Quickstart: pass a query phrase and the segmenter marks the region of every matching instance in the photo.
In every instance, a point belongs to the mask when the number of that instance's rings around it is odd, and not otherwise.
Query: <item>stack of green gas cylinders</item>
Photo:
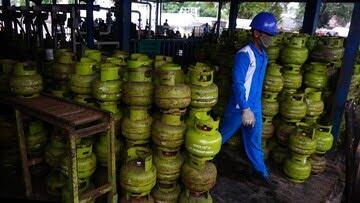
[[[303,182],[310,177],[310,173],[317,174],[322,172],[326,169],[326,164],[325,153],[331,149],[333,141],[333,137],[331,133],[331,126],[322,124],[318,123],[313,125],[302,122],[298,122],[291,132],[291,134],[288,139],[288,147],[290,151],[290,156],[287,156],[278,151],[274,152],[273,156],[274,160],[279,159],[284,161],[283,169],[287,177],[292,181],[296,183],[300,183]]]
[[[125,82],[123,85],[122,97],[123,101],[128,107],[125,112],[122,121],[121,130],[126,142],[126,148],[128,148],[137,145],[146,145],[150,142],[152,118],[149,113],[149,108],[151,107],[153,98],[152,69],[152,60],[148,56],[141,54],[132,54],[127,63],[127,71],[125,74]]]
[[[168,56],[158,55],[155,56],[154,66],[155,70],[158,70],[161,66],[169,63],[173,63],[173,58]]]
[[[281,72],[282,67],[275,62],[279,56],[280,50],[276,50],[275,45],[268,48],[273,51],[272,55],[269,55],[269,59],[271,58],[270,62],[267,69],[265,78],[263,86],[262,103],[262,110],[263,114],[262,121],[263,125],[262,132],[262,147],[264,155],[264,159],[268,159],[269,151],[268,140],[273,137],[275,129],[273,122],[274,117],[279,113],[279,103],[277,99],[279,94],[283,88],[283,78]],[[275,43],[276,41],[272,42]]]
[[[70,78],[74,71],[75,59],[75,55],[71,52],[65,49],[60,49],[55,51],[54,60],[52,64],[50,62],[46,63],[44,68],[43,66],[43,74],[45,83],[47,88],[54,96],[63,97],[68,95],[70,91]]]
[[[149,113],[149,108],[152,106],[153,96],[152,71],[153,61],[147,56],[143,54],[131,54],[130,58],[127,62],[127,70],[125,74],[125,82],[123,86],[122,100],[128,106],[123,116],[121,126],[121,130],[125,140],[125,145],[124,162],[120,170],[119,178],[121,188],[123,193],[122,202],[131,202],[135,201],[148,202],[154,202],[150,194],[152,189],[155,185],[156,181],[156,169],[152,162],[152,153],[148,145],[150,141],[151,133],[152,118]]]
[[[275,137],[275,144],[269,143],[269,147],[273,160],[277,163],[281,165],[286,157],[288,156],[288,140],[296,128],[296,124],[302,120],[306,115],[306,106],[304,93],[301,88],[302,84],[302,66],[308,58],[308,50],[306,47],[306,35],[298,34],[285,34],[278,37],[283,37],[282,43],[278,42],[279,46],[281,46],[280,56],[278,62],[280,65],[278,67],[281,73],[283,81],[283,88],[277,98],[279,104],[278,109],[279,115],[273,121]],[[263,111],[266,112],[267,106],[263,106]]]
[[[269,141],[274,135],[275,128],[273,122],[274,118],[279,112],[279,103],[278,98],[279,94],[283,89],[284,84],[284,80],[281,72],[283,67],[277,63],[277,62],[280,57],[280,53],[282,46],[282,34],[274,37],[270,45],[267,50],[269,61],[263,85],[262,104],[262,110],[263,114],[262,121],[263,126],[262,133],[262,143],[263,155],[264,159],[268,159],[270,148]]]
[[[288,101],[295,103],[289,105],[284,108],[280,108],[280,113],[282,117],[288,120],[295,122],[299,121],[305,117],[306,111],[306,106],[304,107],[305,102],[304,99],[304,93],[300,89],[302,85],[302,66],[308,58],[308,50],[306,47],[306,35],[294,35],[288,39],[288,42],[284,46],[281,51],[280,57],[280,61],[282,65],[283,87],[281,94],[278,99],[280,104],[287,104]]]
[[[218,99],[218,89],[217,85],[213,83],[214,74],[214,70],[206,64],[201,63],[197,63],[194,65],[189,67],[188,72],[188,77],[187,81],[191,88],[191,106],[189,116],[187,123],[189,125],[193,125],[194,118],[196,113],[200,112],[201,113],[206,113],[210,111],[217,103]]]
[[[337,84],[341,67],[344,50],[343,46],[344,44],[344,38],[336,37],[322,37],[317,40],[315,47],[310,55],[310,60],[309,64],[313,63],[320,64],[324,67],[323,68],[315,67],[309,72],[309,70],[306,71],[309,77],[308,78],[314,80],[313,84],[317,83],[318,87],[314,87],[321,90],[323,99],[325,103],[324,108],[324,114],[329,115],[331,111],[333,98]],[[326,79],[320,79],[319,74],[323,75],[322,72],[325,68],[326,75]]]
[[[0,59],[0,93],[10,93],[10,80],[12,72],[14,68],[16,61],[8,59]]]
[[[95,79],[97,76],[97,68],[96,61],[93,60],[89,58],[82,57],[80,61],[76,63],[75,70],[74,74],[71,75],[70,82],[70,86],[71,90],[74,94],[74,101],[85,104],[93,106],[95,105],[92,95],[92,84]]]
[[[184,83],[184,75],[180,66],[176,64],[168,62],[165,57],[161,66],[155,66],[155,74],[154,81],[156,85],[155,90],[154,98],[156,106],[160,109],[160,113],[155,120],[152,126],[152,139],[155,151],[153,161],[157,169],[157,183],[151,194],[156,202],[177,202],[180,194],[180,187],[178,183],[180,172],[183,162],[183,157],[180,151],[181,147],[184,142],[184,137],[186,130],[186,126],[183,119],[186,112],[186,108],[190,105],[191,99],[191,94],[190,87]],[[158,59],[154,64],[161,64]]]
[[[283,80],[283,89],[277,99],[280,102],[278,107],[280,115],[273,121],[275,137],[269,144],[272,158],[278,164],[283,165],[284,172],[293,182],[304,182],[310,175],[311,171],[314,173],[319,173],[325,171],[326,160],[322,152],[314,151],[318,143],[320,148],[328,150],[332,145],[331,125],[324,118],[325,116],[323,99],[325,99],[323,93],[329,87],[328,78],[329,67],[339,63],[339,59],[338,55],[341,54],[342,46],[341,40],[330,38],[324,38],[322,43],[319,42],[317,37],[312,37],[302,34],[287,34],[282,43],[283,46],[280,53],[280,57],[278,62],[282,64],[278,66],[281,71]],[[331,53],[329,46],[324,44],[332,44],[335,50],[336,54],[331,60],[323,56]],[[272,62],[270,61],[266,78],[264,84],[264,90],[267,89],[268,76],[273,68]],[[265,117],[268,113],[270,108],[268,101],[263,104],[263,113]],[[263,101],[270,97],[265,90],[263,96]],[[266,131],[266,118],[264,125],[263,135],[270,131]],[[307,47],[312,51],[310,59]],[[271,54],[268,58],[273,58],[275,54]],[[334,40],[337,42],[327,42]]]
[[[97,100],[98,105],[101,109],[111,113],[114,124],[115,142],[115,155],[111,157],[108,157],[109,141],[109,133],[102,133],[96,138],[97,140],[95,144],[95,154],[96,152],[98,166],[94,175],[95,176],[94,183],[97,185],[102,185],[108,182],[108,159],[115,159],[116,166],[119,166],[123,143],[121,135],[121,121],[122,117],[121,98],[123,75],[126,68],[126,61],[128,57],[128,52],[117,51],[110,57],[106,58],[106,61],[100,65],[100,73],[99,77],[95,79],[92,85],[92,90],[94,98]],[[102,199],[106,199],[105,195]]]
[[[79,195],[94,188],[94,184],[92,182],[92,177],[96,169],[97,161],[95,153],[93,151],[93,140],[90,136],[89,138],[81,138],[76,140],[76,153],[77,174],[78,180],[77,184]],[[71,177],[69,172],[71,169],[69,168],[70,164],[70,156],[65,156],[61,159],[59,168],[61,173],[66,177],[62,190],[61,198],[63,203],[64,202],[68,203],[72,202],[71,191],[72,187],[76,186],[76,182],[72,186],[70,181]],[[86,200],[85,202],[89,203],[96,202],[93,200]],[[65,151],[69,151],[68,149]],[[60,178],[61,177],[55,177]]]
[[[92,91],[93,95],[101,109],[111,112],[115,127],[115,135],[116,139],[115,146],[115,157],[118,161],[120,157],[120,152],[121,144],[120,140],[121,130],[121,123],[122,113],[119,107],[121,100],[122,70],[126,64],[125,60],[127,56],[125,52],[122,57],[111,57],[107,58],[105,62],[101,64],[100,69],[100,73],[99,77],[94,80],[92,84]],[[104,167],[107,167],[108,157],[107,151],[108,147],[108,138],[107,133],[102,133],[99,138],[95,146],[95,150],[99,164]]]
[[[124,75],[126,71],[127,59],[128,61],[129,53],[127,52],[118,50],[113,52],[112,56],[107,58],[106,61],[117,65],[119,68],[119,75],[121,80],[123,81],[124,79]]]
[[[95,66],[94,67],[97,72],[100,68],[100,66],[103,61],[103,57],[101,51],[93,49],[85,49],[83,56],[83,58],[85,58],[89,59],[95,63]]]
[[[217,170],[215,165],[211,161],[220,150],[221,144],[221,134],[218,132],[219,120],[215,120],[205,112],[199,112],[195,114],[193,124],[189,126],[185,136],[186,160],[182,167],[181,176],[182,181],[185,187],[180,196],[179,202],[183,203],[188,202],[213,202],[212,198],[209,191],[215,185],[217,174]]]
[[[139,146],[135,146],[127,148],[126,152],[126,156],[123,164],[120,170],[119,177],[121,189],[122,196],[120,202],[128,203],[135,202],[139,202],[148,203],[155,202],[153,198],[150,194],[152,189],[156,183],[157,172],[156,168],[153,163],[152,157],[152,153],[149,147]]]
[[[269,150],[272,159],[281,166],[287,159],[287,168],[294,166],[295,170],[287,170],[287,175],[291,178],[292,172],[297,173],[296,164],[303,163],[302,167],[306,167],[306,172],[320,173],[325,170],[326,162],[324,154],[332,145],[331,120],[329,119],[332,107],[333,93],[336,88],[344,50],[344,39],[339,37],[317,36],[309,36],[305,34],[293,33],[281,33],[274,37],[271,44],[267,49],[269,60],[268,67],[263,86],[262,106],[263,110],[263,142],[264,158],[268,157]],[[207,57],[211,60],[215,54],[217,60],[211,61],[219,67],[216,83],[222,88],[227,90],[220,92],[221,100],[216,108],[222,111],[224,106],[223,97],[227,91],[231,89],[230,85],[225,85],[227,81],[231,81],[231,74],[224,74],[230,72],[232,67],[229,62],[225,63],[225,54],[233,60],[237,50],[247,44],[243,42],[247,37],[246,32],[238,29],[233,35],[224,31],[218,42],[217,49],[212,51]],[[289,140],[291,136],[296,135],[300,128],[306,128],[314,133],[308,133],[308,137],[321,148],[326,150],[320,153],[317,149],[314,153],[290,153],[294,147],[290,147]],[[360,67],[355,65],[348,99],[355,99],[359,96],[358,86]],[[238,136],[233,136],[228,143],[232,145],[239,145],[240,140]]]
[[[44,149],[48,139],[47,132],[42,122],[38,120],[35,120],[28,123],[28,129],[26,133],[26,145],[28,154],[30,158],[37,158],[43,155]]]
[[[44,158],[46,163],[50,166],[50,172],[47,177],[46,182],[46,189],[49,194],[55,196],[60,196],[66,179],[64,175],[60,171],[60,163],[64,156],[67,156],[66,145],[67,147],[66,138],[66,134],[62,129],[58,128],[54,128],[50,136],[50,140],[45,148]]]
[[[312,173],[316,174],[318,173],[322,173],[326,168],[326,160],[325,156],[326,152],[330,150],[333,144],[333,136],[331,132],[332,128],[332,126],[328,124],[324,123],[321,122],[323,121],[318,121],[316,125],[313,125],[314,131],[314,138],[316,141],[316,148],[315,153],[312,154],[310,158],[311,168]]]
[[[93,152],[93,142],[91,138],[81,138],[76,140],[76,151],[77,155],[76,160],[78,181],[71,185],[70,167],[69,145],[68,141],[66,138],[67,133],[62,129],[58,128],[54,128],[50,135],[50,139],[44,150],[44,156],[45,162],[50,166],[50,171],[46,178],[45,185],[46,183],[46,191],[52,196],[60,198],[62,202],[70,203],[72,200],[71,193],[72,187],[77,187],[80,195],[94,188],[94,186],[91,180],[96,169],[96,156]],[[42,125],[38,122],[31,122],[29,128],[30,126],[29,132],[38,131]],[[93,202],[91,199],[84,202]]]
[[[186,121],[188,128],[185,137],[186,159],[181,171],[181,178],[185,187],[180,196],[179,202],[213,202],[212,198],[209,192],[211,188],[215,185],[217,173],[216,167],[211,161],[220,150],[221,146],[221,136],[218,131],[219,123],[219,118],[214,119],[209,113],[211,108],[215,106],[218,98],[218,88],[213,82],[214,72],[212,68],[202,63],[197,63],[194,65],[189,67],[188,72],[188,83],[191,87],[191,106],[189,115]]]
[[[332,102],[334,99],[334,95],[338,80],[344,52],[344,38],[336,37],[318,37],[313,50],[311,53],[309,65],[305,74],[304,82],[308,88],[304,91],[311,91],[308,95],[308,113],[316,113],[315,108],[323,109],[322,117],[327,117],[331,115],[332,107]],[[326,164],[326,160],[324,156],[325,152],[331,148],[333,143],[333,137],[331,133],[332,127],[330,124],[331,120],[327,119],[314,119],[313,125],[315,126],[315,136],[317,139],[317,148],[316,153],[312,155],[310,159],[313,173],[319,173],[325,170]],[[354,92],[356,96],[356,90],[354,91],[354,87],[358,86],[357,82],[358,69],[355,64],[352,80],[352,84],[349,90],[349,99],[353,97]],[[343,136],[345,133],[345,128],[341,129]],[[320,105],[320,96],[324,103]],[[344,126],[344,118],[341,125]],[[314,98],[318,99],[314,103]]]
[[[1,131],[0,138],[0,166],[3,171],[8,171],[9,173],[16,172],[16,171],[20,165],[19,163],[20,161],[20,154],[19,150],[17,137],[16,130],[16,125],[15,121],[11,119],[7,116],[2,115],[0,118],[0,133]]]
[[[314,137],[313,128],[308,125],[308,124],[300,122],[296,124],[296,129],[290,136],[288,141],[289,145],[290,152],[291,152],[289,157],[285,159],[283,169],[287,177],[292,181],[296,183],[300,183],[305,181],[310,176],[311,170],[311,165],[309,160],[309,156],[315,152],[316,148],[316,140]]]
[[[21,97],[27,98],[31,98],[36,97],[39,95],[43,88],[43,84],[41,75],[37,73],[37,68],[34,62],[19,62],[14,65],[13,73],[10,79],[10,86],[11,92]]]

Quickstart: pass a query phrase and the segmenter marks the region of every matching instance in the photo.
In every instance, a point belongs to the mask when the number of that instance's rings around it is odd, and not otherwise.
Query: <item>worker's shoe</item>
[[[259,172],[254,172],[253,176],[254,178],[254,183],[260,186],[262,186],[268,188],[272,190],[276,190],[278,187],[278,183],[275,181],[269,176],[265,177],[258,173]]]

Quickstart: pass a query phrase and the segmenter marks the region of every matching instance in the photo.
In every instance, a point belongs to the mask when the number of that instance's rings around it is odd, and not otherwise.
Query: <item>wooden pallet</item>
[[[33,117],[51,124],[57,127],[64,129],[67,133],[66,137],[69,141],[69,149],[68,153],[70,158],[70,172],[69,176],[71,180],[73,203],[81,202],[81,201],[94,199],[104,194],[108,193],[108,202],[117,202],[115,158],[115,148],[114,121],[109,113],[90,107],[82,105],[66,100],[46,95],[41,95],[34,98],[24,98],[13,96],[6,96],[0,97],[0,102],[10,106],[14,107],[16,116],[17,130],[25,185],[27,198],[32,199],[39,199],[37,195],[33,193],[32,182],[29,167],[40,163],[44,160],[42,158],[32,159],[28,159],[25,141],[24,128],[23,121],[24,115]],[[76,139],[91,136],[101,132],[107,132],[108,138],[108,182],[101,186],[79,196],[78,191],[77,163],[76,146]]]

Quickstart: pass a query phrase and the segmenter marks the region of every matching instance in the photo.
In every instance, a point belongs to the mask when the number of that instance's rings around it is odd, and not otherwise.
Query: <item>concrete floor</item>
[[[245,202],[304,202],[308,203],[319,202],[340,202],[345,183],[344,182],[344,178],[345,174],[342,162],[337,162],[333,160],[328,160],[328,164],[325,172],[317,175],[312,175],[308,180],[301,184],[296,184],[289,181],[279,167],[269,163],[268,164],[270,172],[273,178],[278,184],[278,188],[273,191],[260,185],[258,181],[255,181],[248,169],[247,162],[242,156],[240,150],[233,150],[230,148],[225,146],[217,158],[218,175],[217,182],[212,191],[212,195],[216,202],[226,203]]]
[[[247,162],[242,156],[240,150],[233,150],[226,146],[224,146],[216,161],[218,172],[217,183],[211,192],[214,202],[225,203],[250,202],[275,202],[279,203],[284,202],[304,202],[308,203],[319,202],[332,202],[336,203],[341,201],[341,197],[344,186],[344,177],[345,175],[342,162],[337,162],[333,160],[328,160],[328,166],[324,173],[317,175],[313,175],[304,184],[296,184],[287,180],[280,168],[268,163],[270,171],[274,179],[278,184],[279,187],[274,191],[262,186],[252,178],[247,166]],[[10,175],[5,175],[5,172],[1,172],[0,191],[0,198],[25,198],[24,190],[22,185],[21,172]],[[33,178],[34,188],[44,194],[45,192],[45,184],[40,181],[45,179],[40,174],[40,178]],[[44,196],[39,199],[49,198],[49,196]]]

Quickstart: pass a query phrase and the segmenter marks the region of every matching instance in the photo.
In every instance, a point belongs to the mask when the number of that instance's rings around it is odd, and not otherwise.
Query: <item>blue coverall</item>
[[[263,159],[262,144],[262,110],[261,103],[263,82],[268,61],[268,58],[265,50],[259,51],[252,42],[250,44],[242,49],[236,54],[234,66],[232,73],[232,92],[225,110],[224,116],[220,125],[220,132],[222,135],[222,142],[224,143],[236,133],[241,127],[244,147],[247,155],[252,164],[253,168],[265,178],[269,175]],[[254,114],[256,121],[254,127],[246,127],[242,125],[242,109],[250,108]]]

